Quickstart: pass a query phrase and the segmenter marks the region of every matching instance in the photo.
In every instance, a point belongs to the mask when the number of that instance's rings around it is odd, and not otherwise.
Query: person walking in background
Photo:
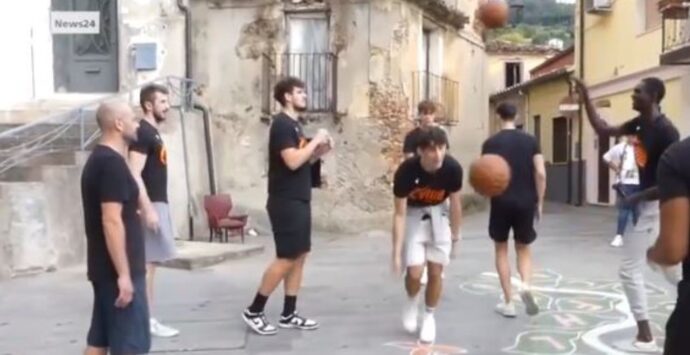
[[[622,247],[624,242],[623,239],[626,227],[631,218],[636,221],[636,207],[622,203],[623,199],[639,191],[639,173],[635,159],[634,145],[636,137],[632,135],[624,136],[622,141],[613,147],[602,156],[604,160],[612,171],[616,174],[616,180],[614,186],[617,196],[618,218],[616,235],[610,245],[614,247]]]

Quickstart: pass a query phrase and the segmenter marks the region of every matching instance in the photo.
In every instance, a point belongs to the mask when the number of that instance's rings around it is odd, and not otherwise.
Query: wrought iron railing
[[[672,51],[682,47],[690,45],[690,20],[688,16],[690,9],[690,2],[674,2],[668,4],[660,3],[663,19],[662,30],[662,50],[664,53]]]
[[[76,151],[88,149],[101,135],[96,122],[95,115],[98,105],[105,101],[118,99],[128,102],[134,107],[138,107],[139,103],[138,91],[141,87],[154,82],[166,86],[170,91],[169,99],[173,109],[179,110],[184,107],[185,111],[193,93],[193,87],[192,82],[186,79],[171,76],[158,79],[132,89],[126,92],[120,93],[85,104],[65,112],[62,112],[38,119],[30,123],[4,130],[0,134],[0,175],[17,166],[27,163],[36,158],[57,152]]]
[[[273,98],[273,88],[277,80],[277,70],[276,63],[272,55],[265,53],[262,56],[261,85],[261,108],[263,116],[268,116],[275,112],[276,106],[275,100]]]
[[[416,104],[423,100],[430,100],[435,101],[441,109],[436,119],[441,123],[452,125],[459,121],[459,82],[437,75],[424,71],[413,72],[412,104],[413,112],[416,112]]]
[[[282,69],[283,76],[293,76],[299,78],[305,82],[308,95],[308,99],[307,110],[310,112],[335,113],[337,108],[337,57],[331,53],[285,53],[282,57],[283,62]]]

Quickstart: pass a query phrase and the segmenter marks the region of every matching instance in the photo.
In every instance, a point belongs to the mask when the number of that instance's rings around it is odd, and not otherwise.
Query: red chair
[[[209,230],[210,234],[209,241],[213,242],[214,236],[218,236],[221,241],[228,242],[228,236],[230,231],[240,231],[242,244],[245,240],[245,235],[244,230],[247,224],[248,219],[248,215],[231,215],[233,204],[230,194],[218,194],[216,195],[208,195],[204,197],[204,207],[207,214]]]

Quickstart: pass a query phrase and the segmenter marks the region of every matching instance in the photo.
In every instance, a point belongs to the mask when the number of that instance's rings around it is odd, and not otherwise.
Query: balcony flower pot
[[[689,9],[690,1],[684,0],[659,0],[658,5],[658,9],[663,15],[663,19],[671,19],[678,20],[687,19],[689,14]]]

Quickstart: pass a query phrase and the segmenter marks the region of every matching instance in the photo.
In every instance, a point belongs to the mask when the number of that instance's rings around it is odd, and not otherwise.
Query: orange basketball
[[[485,0],[479,5],[478,12],[478,19],[483,23],[486,28],[493,29],[502,27],[507,24],[509,17],[509,7],[505,0]]]
[[[480,194],[487,197],[495,197],[501,195],[508,187],[511,177],[511,170],[507,162],[501,156],[493,154],[485,154],[473,162],[470,167],[470,174],[469,178],[471,186]]]

